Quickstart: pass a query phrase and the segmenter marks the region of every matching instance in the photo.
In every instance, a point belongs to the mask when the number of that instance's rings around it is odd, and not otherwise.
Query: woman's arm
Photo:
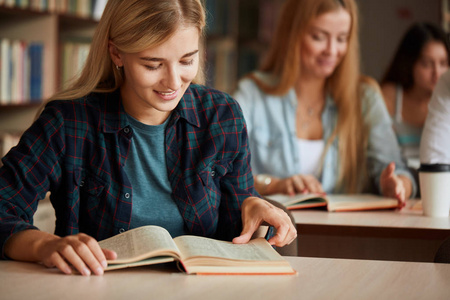
[[[249,241],[253,234],[264,221],[275,228],[278,233],[269,239],[269,243],[280,247],[290,243],[296,238],[296,230],[289,217],[284,211],[274,206],[265,200],[258,198],[253,186],[254,182],[252,172],[250,165],[250,152],[249,143],[246,126],[240,111],[231,106],[234,111],[236,131],[238,134],[238,143],[237,148],[232,150],[237,151],[229,172],[220,180],[221,184],[222,199],[221,204],[221,216],[218,220],[229,218],[230,214],[230,208],[234,208],[232,212],[239,208],[240,215],[236,216],[242,223],[242,230],[239,236],[233,239],[233,243],[245,243]]]
[[[363,116],[368,132],[368,147],[367,151],[369,176],[373,179],[375,184],[379,189],[380,194],[397,198],[402,202],[406,199],[414,196],[417,190],[417,186],[402,157],[400,149],[394,132],[392,128],[392,123],[381,95],[377,90],[369,85],[363,85]],[[389,168],[390,163],[394,163],[394,167],[392,171],[392,176]],[[388,175],[381,177],[384,170]],[[397,191],[403,189],[402,193]],[[398,198],[397,194],[401,195]]]
[[[38,229],[32,224],[34,214],[37,208],[40,199],[44,199],[51,186],[55,188],[60,180],[60,170],[59,157],[64,154],[63,122],[63,118],[57,115],[56,110],[46,109],[42,114],[22,136],[17,146],[11,149],[3,159],[4,164],[0,169],[0,250],[4,256],[4,243],[9,239],[11,235],[20,231],[30,229]]]
[[[92,272],[97,275],[102,275],[104,270],[107,266],[106,259],[115,259],[117,255],[112,251],[100,248],[97,241],[88,235],[82,234],[73,235],[61,238],[55,235],[37,230],[30,229],[16,233],[9,238],[5,244],[4,253],[9,258],[20,261],[41,262],[48,267],[56,267],[66,274],[72,274],[72,266],[83,275],[89,276]]]
[[[18,146],[12,149],[3,160],[4,165],[0,170],[0,247],[3,257],[23,261],[40,262],[49,267],[57,267],[66,274],[72,273],[70,265],[84,275],[88,275],[92,272],[101,275],[107,258],[114,258],[114,253],[107,251],[102,251],[95,239],[83,234],[69,236],[62,238],[52,234],[40,231],[32,225],[33,215],[37,208],[39,199],[43,199],[51,187],[56,188],[61,180],[61,167],[60,162],[65,153],[64,120],[58,109],[47,107],[41,115],[24,134],[19,142]]]

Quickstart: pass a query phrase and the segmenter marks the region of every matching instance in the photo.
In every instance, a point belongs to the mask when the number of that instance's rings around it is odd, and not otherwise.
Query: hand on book
[[[412,185],[410,179],[405,176],[395,174],[395,163],[391,162],[382,172],[380,178],[380,186],[382,195],[388,197],[396,198],[399,202],[399,207],[404,207],[407,199],[410,197],[412,190]]]
[[[72,267],[83,275],[90,275],[92,271],[95,275],[101,275],[107,266],[107,260],[114,260],[117,256],[115,252],[101,248],[95,239],[83,233],[62,237],[42,231],[30,229],[21,231],[16,233],[9,239],[5,245],[5,255],[14,260],[42,262],[47,267],[56,267],[66,274],[72,274]]]
[[[271,245],[282,247],[291,243],[297,237],[297,232],[288,215],[282,210],[262,199],[255,197],[250,197],[245,199],[242,206],[242,215],[243,229],[240,236],[233,239],[233,243],[240,244],[246,243],[249,241],[253,234],[264,221],[276,229],[276,235],[270,238],[268,241]]]
[[[306,175],[298,174],[293,176],[285,178],[272,178],[272,182],[270,184],[267,188],[265,194],[287,194],[292,196],[296,194],[305,193],[322,193],[324,192],[321,184],[315,176],[311,175]]]
[[[83,275],[89,276],[92,272],[97,275],[102,275],[104,270],[107,266],[107,260],[112,260],[116,258],[117,254],[113,251],[105,249],[101,249],[97,241],[93,238],[85,234],[81,233],[80,234],[72,235],[61,238],[57,237],[42,244],[38,252],[44,265],[48,267],[56,267],[66,274],[70,274],[72,271],[70,265]]]

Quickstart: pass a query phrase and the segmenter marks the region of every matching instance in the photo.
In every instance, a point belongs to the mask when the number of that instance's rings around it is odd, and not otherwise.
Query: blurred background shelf
[[[20,41],[27,45],[34,43],[42,45],[41,96],[31,100],[25,96],[20,99],[10,99],[6,101],[0,97],[0,131],[22,132],[30,126],[41,103],[66,84],[67,80],[76,75],[83,64],[93,34],[98,22],[100,9],[107,0],[0,0],[0,40]],[[223,91],[232,94],[236,88],[238,80],[252,70],[256,69],[268,50],[280,9],[285,0],[202,0],[207,10],[207,26],[204,43],[204,69],[206,76],[206,84]],[[361,59],[363,72],[379,80],[394,51],[399,39],[407,28],[415,21],[429,21],[440,25],[445,29],[450,28],[450,0],[356,0],[360,13],[360,27]],[[0,67],[0,81],[5,67],[3,63]],[[0,84],[0,96],[4,92]]]

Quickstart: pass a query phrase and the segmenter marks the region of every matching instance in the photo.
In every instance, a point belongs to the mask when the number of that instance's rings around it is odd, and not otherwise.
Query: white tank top
[[[320,169],[320,160],[324,150],[325,144],[324,140],[315,140],[297,139],[298,143],[299,154],[300,162],[300,167],[299,174],[308,174],[318,176]]]

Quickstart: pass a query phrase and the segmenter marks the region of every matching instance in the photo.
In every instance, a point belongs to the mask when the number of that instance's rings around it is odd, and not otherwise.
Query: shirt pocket
[[[100,177],[85,170],[79,170],[75,175],[75,183],[79,190],[79,211],[80,229],[85,226],[91,226],[98,223],[102,218],[98,218],[104,209],[105,198],[106,182]]]
[[[282,148],[282,144],[283,134],[278,132],[273,132],[268,128],[258,127],[254,129],[253,134],[253,143],[259,148],[267,151],[278,148]]]
[[[220,203],[221,193],[221,181],[224,176],[231,171],[231,160],[223,161],[213,160],[205,167],[197,171],[203,185],[208,203],[214,208],[217,208]]]

